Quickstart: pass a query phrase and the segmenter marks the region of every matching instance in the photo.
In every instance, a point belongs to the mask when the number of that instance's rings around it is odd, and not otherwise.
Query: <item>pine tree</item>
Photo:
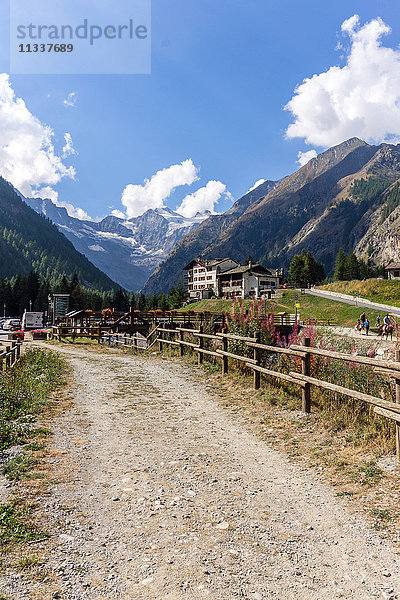
[[[340,248],[337,255],[335,263],[334,279],[337,280],[345,280],[346,276],[346,256],[343,249],[341,248]]]
[[[345,264],[345,276],[346,280],[356,280],[360,279],[360,265],[358,260],[354,253],[351,253],[347,258]]]

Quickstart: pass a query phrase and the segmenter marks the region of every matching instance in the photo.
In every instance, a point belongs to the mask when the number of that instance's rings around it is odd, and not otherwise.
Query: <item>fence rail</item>
[[[9,346],[4,346],[0,345],[0,374],[7,371],[13,367],[17,362],[20,358],[21,354],[21,346],[22,344],[18,341],[12,341]]]
[[[254,337],[235,335],[231,333],[204,333],[202,323],[183,319],[179,322],[158,323],[147,337],[102,331],[98,328],[88,328],[76,334],[87,337],[89,332],[101,343],[111,346],[129,348],[135,351],[146,351],[158,343],[161,352],[165,344],[177,348],[181,357],[187,349],[198,354],[198,364],[203,363],[204,355],[221,361],[222,374],[229,372],[229,360],[238,361],[253,372],[254,389],[259,389],[261,385],[261,374],[296,385],[301,389],[302,403],[302,412],[311,413],[311,386],[328,390],[370,405],[375,413],[393,421],[396,427],[396,451],[398,463],[400,460],[400,351],[396,351],[395,360],[384,360],[310,347],[310,340],[305,338],[303,345],[293,345],[287,348],[273,346],[261,343],[258,332]],[[320,356],[330,360],[337,360],[372,367],[377,372],[395,380],[395,398],[393,402],[333,383],[313,377],[311,371],[311,355]],[[301,360],[301,372],[291,370],[287,373],[268,368],[262,364],[262,353],[287,355]],[[53,328],[53,332],[61,340],[63,327]],[[231,351],[228,344],[238,342],[241,350]],[[204,347],[206,341],[213,343],[212,347]],[[185,339],[185,336],[192,336],[191,340]],[[198,327],[192,329],[190,325]]]
[[[302,345],[293,345],[288,348],[277,347],[260,343],[258,333],[253,338],[225,333],[219,333],[215,335],[204,334],[201,327],[197,331],[185,328],[167,329],[160,326],[158,332],[158,336],[155,340],[162,350],[164,343],[179,347],[180,355],[184,355],[184,348],[189,347],[198,354],[198,363],[203,362],[203,355],[208,355],[221,360],[223,374],[228,373],[229,367],[228,359],[243,362],[247,368],[253,370],[254,378],[254,389],[260,389],[262,374],[294,384],[301,388],[302,396],[302,410],[307,413],[311,412],[311,385],[341,394],[371,405],[375,413],[394,421],[396,428],[396,451],[398,463],[400,460],[400,351],[396,351],[396,360],[389,361],[310,347],[310,341],[307,337]],[[310,355],[317,355],[332,360],[339,360],[371,367],[380,373],[395,379],[395,398],[393,402],[333,383],[312,377]],[[285,354],[301,359],[301,372],[292,371],[285,373],[264,367],[261,363],[261,355],[263,351],[269,353]],[[242,342],[245,348],[253,350],[253,358],[236,352],[229,352],[228,347],[228,341]],[[203,339],[210,339],[223,346],[212,351],[203,347]],[[199,339],[197,344],[184,340],[185,332]],[[179,340],[165,339],[164,334],[179,336]]]

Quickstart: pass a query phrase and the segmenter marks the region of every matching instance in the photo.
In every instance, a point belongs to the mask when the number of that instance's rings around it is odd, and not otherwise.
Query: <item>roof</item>
[[[261,265],[259,263],[250,265],[248,264],[239,266],[221,273],[220,276],[223,276],[237,274],[242,274],[250,270],[253,274],[263,276],[271,276],[276,277],[277,273],[275,269],[266,268]]]
[[[183,270],[189,270],[193,265],[195,263],[205,267],[212,267],[217,265],[227,260],[232,260],[234,259],[227,258],[205,259],[195,258],[197,259],[194,259],[183,268]]]
[[[385,268],[385,270],[392,269],[400,269],[400,263],[392,262]]]

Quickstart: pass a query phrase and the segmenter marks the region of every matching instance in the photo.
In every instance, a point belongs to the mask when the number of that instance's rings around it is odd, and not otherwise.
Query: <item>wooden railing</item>
[[[21,342],[17,341],[11,341],[9,346],[4,346],[0,345],[0,374],[12,368],[16,364],[19,359],[21,355]]]
[[[203,357],[208,355],[221,360],[222,374],[228,373],[229,365],[228,359],[243,362],[247,368],[253,370],[254,384],[254,389],[260,389],[262,374],[294,384],[300,387],[302,392],[302,410],[306,413],[311,412],[311,386],[329,390],[368,404],[373,407],[375,413],[390,419],[396,423],[396,446],[397,460],[400,461],[400,351],[396,351],[396,360],[384,360],[332,351],[310,347],[310,340],[306,337],[302,345],[293,345],[288,348],[277,347],[260,343],[258,333],[253,337],[240,336],[227,333],[207,334],[203,333],[202,327],[195,329],[180,328],[176,329],[166,328],[160,325],[157,340],[161,352],[165,343],[179,348],[179,355],[183,356],[186,348],[198,353],[198,361],[200,365],[203,361]],[[315,378],[310,371],[311,355],[316,355],[332,360],[339,360],[371,367],[378,373],[395,380],[395,400],[391,401],[333,383]],[[286,373],[264,367],[261,363],[261,352],[283,354],[301,359],[301,372],[291,371]],[[229,340],[240,342],[247,348],[253,350],[253,358],[227,350]],[[204,348],[204,339],[210,339],[221,346],[212,350]],[[190,342],[184,339],[186,333],[198,339],[197,343]],[[175,339],[165,339],[165,334]]]
[[[99,340],[102,333],[102,328],[99,326],[91,326],[87,327],[83,326],[66,326],[60,325],[58,326],[52,326],[50,334],[52,338],[58,341],[62,341],[62,339],[71,338],[73,339],[78,338],[86,338]]]
[[[158,334],[160,326],[157,326],[151,331],[149,335],[145,337],[143,336],[103,332],[100,334],[99,343],[109,346],[130,348],[133,350],[142,350],[144,351],[150,349],[158,340]]]

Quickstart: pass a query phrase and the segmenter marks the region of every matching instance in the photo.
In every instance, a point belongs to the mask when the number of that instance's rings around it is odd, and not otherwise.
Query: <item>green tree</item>
[[[334,279],[337,280],[345,280],[346,276],[346,256],[344,252],[343,248],[340,248],[337,255],[335,263]]]
[[[292,260],[290,266],[288,276],[289,274],[289,280],[292,285],[297,286],[302,285],[303,281],[304,269],[304,262],[301,255],[295,255]]]
[[[322,281],[325,277],[325,272],[323,264],[316,261],[311,252],[307,252],[303,249],[301,254],[293,257],[289,270],[289,281],[296,286],[306,286],[309,284],[313,285]]]
[[[172,287],[169,292],[167,296],[167,300],[170,308],[180,308],[183,304],[186,297],[186,292],[184,287],[182,283],[180,282],[177,287]]]
[[[358,260],[354,253],[351,253],[347,258],[345,264],[345,280],[356,280],[360,279],[360,265]]]

